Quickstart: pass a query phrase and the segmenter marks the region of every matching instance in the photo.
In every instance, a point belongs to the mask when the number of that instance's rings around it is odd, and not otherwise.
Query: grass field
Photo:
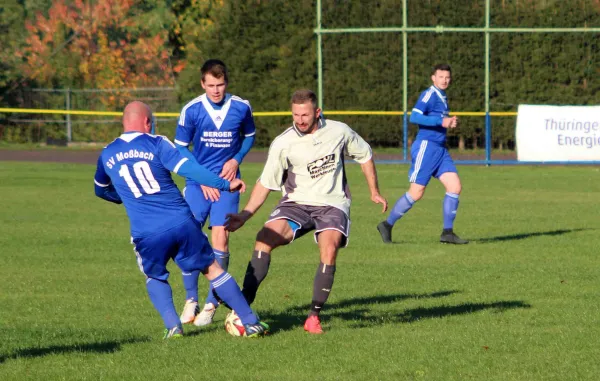
[[[255,341],[231,337],[221,328],[226,311],[218,310],[215,324],[205,329],[188,328],[188,338],[163,342],[161,320],[149,302],[130,242],[124,208],[98,200],[93,194],[93,165],[0,162],[0,329],[0,380],[46,379],[91,380],[584,380],[597,380],[600,373],[600,302],[599,231],[600,170],[595,167],[459,167],[464,185],[456,231],[472,242],[463,247],[440,245],[442,187],[433,182],[425,197],[396,227],[394,245],[383,245],[374,227],[384,217],[369,199],[359,165],[347,166],[354,197],[350,246],[339,256],[335,286],[323,316],[325,336],[310,336],[301,329],[312,295],[312,281],[318,262],[317,248],[310,236],[275,251],[270,273],[261,288],[254,307],[273,329],[272,336]],[[241,282],[255,235],[277,198],[273,195],[257,216],[232,237],[230,272]],[[378,167],[382,191],[391,203],[405,190],[407,166],[386,165]],[[184,299],[180,273],[171,265],[171,280],[179,309]],[[255,180],[262,165],[244,165],[245,178]]]

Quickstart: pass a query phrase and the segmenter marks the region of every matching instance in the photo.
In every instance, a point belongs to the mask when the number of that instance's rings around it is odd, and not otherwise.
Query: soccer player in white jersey
[[[233,232],[240,228],[263,204],[271,191],[282,191],[283,197],[257,236],[252,257],[247,269],[243,285],[243,293],[250,305],[254,300],[259,286],[266,276],[270,265],[272,251],[277,247],[288,244],[312,230],[320,251],[320,262],[315,276],[312,301],[309,315],[303,328],[310,333],[317,334],[323,333],[319,316],[320,311],[327,300],[333,285],[338,250],[348,244],[350,221],[349,214],[351,201],[345,174],[344,155],[349,156],[359,163],[367,181],[372,201],[383,205],[383,212],[387,211],[387,201],[379,192],[376,169],[373,161],[371,148],[357,133],[344,123],[322,118],[315,94],[309,90],[298,90],[292,95],[291,104],[294,124],[275,139],[270,146],[267,162],[246,206],[240,213],[228,215],[226,229]]]
[[[442,207],[443,211],[443,228],[440,238],[440,242],[454,244],[467,244],[467,240],[462,239],[454,233],[453,227],[459,203],[459,195],[462,189],[461,182],[456,168],[446,146],[446,133],[448,129],[457,128],[457,116],[449,117],[449,108],[446,91],[451,82],[451,67],[446,64],[439,64],[433,68],[431,78],[433,85],[421,93],[417,102],[411,113],[410,122],[419,125],[419,130],[417,136],[411,147],[411,156],[412,162],[409,172],[409,178],[410,186],[407,192],[397,200],[387,219],[378,224],[377,228],[384,242],[392,243],[392,228],[399,219],[410,210],[415,202],[421,199],[431,178],[435,177],[444,185],[446,192]]]
[[[228,73],[225,65],[221,60],[209,59],[201,67],[201,84],[205,93],[186,104],[181,112],[176,131],[175,141],[183,155],[193,156],[198,163],[204,166],[217,175],[229,181],[241,177],[239,166],[253,145],[255,138],[255,126],[249,101],[227,93]],[[225,216],[230,213],[236,213],[239,209],[239,192],[219,192],[219,189],[204,186],[188,178],[184,192],[184,196],[197,220],[203,225],[210,219],[211,240],[216,260],[226,272],[229,264],[229,233],[224,228]],[[198,326],[203,326],[211,323],[218,303],[210,289],[201,312],[198,305],[198,282],[199,272],[195,272],[183,272],[183,280],[186,291],[186,303],[180,318],[183,323],[193,323]],[[194,146],[191,154],[188,149],[189,144]]]

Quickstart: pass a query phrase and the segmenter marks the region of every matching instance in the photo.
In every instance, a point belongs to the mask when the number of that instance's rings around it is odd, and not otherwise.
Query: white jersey
[[[371,146],[347,125],[337,121],[325,119],[320,119],[318,130],[312,134],[303,134],[294,125],[286,130],[273,141],[270,147],[266,164],[259,180],[264,187],[273,190],[281,190],[284,195],[283,202],[295,202],[301,204],[319,206],[329,205],[340,209],[349,215],[351,200],[347,185],[344,164],[344,155],[348,156],[361,164],[367,162],[372,156]]]

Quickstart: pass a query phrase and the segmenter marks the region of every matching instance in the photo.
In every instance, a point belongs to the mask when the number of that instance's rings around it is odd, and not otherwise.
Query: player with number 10
[[[123,116],[124,133],[104,148],[99,158],[94,178],[96,195],[108,201],[124,205],[131,224],[131,237],[140,270],[146,275],[146,287],[152,303],[163,319],[166,328],[164,338],[181,337],[183,332],[180,320],[173,303],[171,287],[168,282],[167,262],[172,258],[183,271],[199,271],[203,273],[218,296],[240,316],[248,337],[263,336],[267,331],[269,326],[260,322],[248,305],[234,279],[220,267],[214,256],[212,249],[190,209],[171,177],[171,171],[200,183],[224,191],[245,191],[245,184],[239,179],[225,180],[201,166],[195,161],[184,157],[166,137],[149,134],[154,120],[149,107],[142,102],[131,102],[125,109]]]

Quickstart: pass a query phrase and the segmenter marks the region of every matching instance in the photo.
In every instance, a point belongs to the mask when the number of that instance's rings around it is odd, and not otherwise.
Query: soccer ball
[[[239,317],[236,313],[232,311],[226,316],[224,326],[225,330],[231,335],[237,337],[246,336],[245,329]]]

